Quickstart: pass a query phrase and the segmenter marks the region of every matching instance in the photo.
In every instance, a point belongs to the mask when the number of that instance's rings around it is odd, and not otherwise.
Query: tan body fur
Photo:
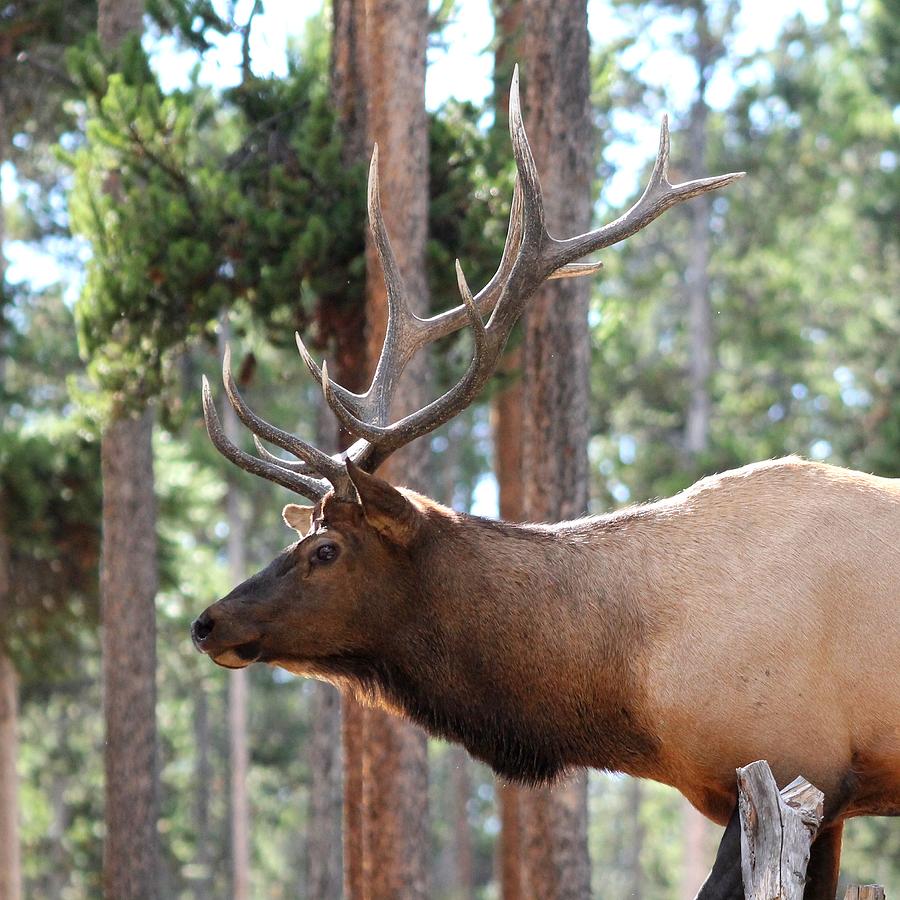
[[[824,791],[834,814],[900,814],[900,483],[794,459],[755,465],[705,480],[672,500],[662,501],[625,516],[632,521],[598,541],[598,553],[618,560],[615,576],[645,616],[647,640],[639,656],[646,714],[661,742],[661,760],[645,775],[674,785],[704,813],[725,824],[734,794],[734,767],[762,757],[769,760],[781,785],[801,773]]]
[[[457,672],[452,660],[440,661],[434,689],[443,681],[454,693],[466,681],[465,694],[511,709],[571,738],[586,730],[585,743],[567,763],[620,769],[674,785],[705,814],[724,825],[734,805],[734,767],[761,758],[768,759],[780,784],[801,773],[826,792],[830,816],[900,813],[900,485],[893,481],[794,459],[754,465],[706,479],[676,497],[609,516],[556,525],[481,532],[464,527],[463,544],[478,535],[470,549],[455,546],[460,536],[443,535],[439,545],[452,557],[423,571],[426,596],[443,586],[448,596],[439,613],[450,633],[443,641],[481,655],[492,682],[486,692],[468,666]],[[655,753],[620,759],[592,754],[584,716],[620,702],[656,745]],[[431,515],[455,516],[425,500]]]

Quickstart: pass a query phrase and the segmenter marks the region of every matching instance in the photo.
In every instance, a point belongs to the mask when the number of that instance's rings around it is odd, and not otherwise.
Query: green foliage
[[[65,381],[78,364],[71,315],[55,291],[32,293],[19,289],[9,291],[2,387],[0,391],[0,508],[10,553],[12,591],[0,628],[0,638],[13,655],[24,680],[47,677],[44,670],[64,672],[79,646],[81,629],[96,623],[100,504],[99,453],[96,429],[84,416],[75,411]]]
[[[51,658],[64,669],[66,654],[78,652],[78,630],[96,617],[100,498],[98,478],[99,456],[97,438],[79,423],[56,422],[37,430],[20,431],[0,430],[0,506],[3,510],[10,551],[10,601],[2,623],[2,639],[16,659],[18,669],[28,677],[33,667],[42,673]]]
[[[72,68],[92,94],[84,145],[69,157],[75,173],[70,208],[73,229],[90,241],[92,252],[85,287],[78,305],[79,340],[93,377],[114,403],[142,401],[161,392],[167,367],[192,338],[211,332],[218,313],[236,303],[246,304],[282,344],[307,326],[315,301],[360,302],[363,268],[361,223],[364,198],[360,173],[343,168],[323,73],[297,64],[285,80],[248,78],[226,96],[222,109],[212,95],[199,89],[163,97],[137,45],[124,73],[105,75],[105,64],[90,49],[72,56]]]
[[[897,245],[885,244],[881,227],[896,196],[884,191],[884,150],[899,137],[890,106],[870,88],[867,50],[838,16],[813,29],[799,18],[789,22],[772,53],[752,64],[767,66],[771,74],[740,91],[728,111],[712,117],[709,171],[747,170],[749,176],[714,200],[712,223],[714,254],[710,272],[717,364],[712,381],[713,414],[710,451],[689,461],[681,450],[687,404],[687,318],[682,277],[691,240],[686,209],[674,210],[612,257],[601,285],[604,302],[595,312],[595,433],[591,452],[598,466],[598,492],[615,502],[662,495],[684,487],[703,473],[793,451],[888,473],[896,471],[896,383],[898,319],[893,295],[898,275]],[[673,169],[681,166],[687,136],[673,132]]]

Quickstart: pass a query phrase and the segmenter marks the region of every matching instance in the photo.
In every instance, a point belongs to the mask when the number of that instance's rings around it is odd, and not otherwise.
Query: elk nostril
[[[193,623],[191,629],[192,638],[195,644],[198,644],[207,638],[214,628],[214,620],[209,616],[208,612],[203,612]]]

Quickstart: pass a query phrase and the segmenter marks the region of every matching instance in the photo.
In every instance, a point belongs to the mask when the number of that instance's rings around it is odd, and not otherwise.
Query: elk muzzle
[[[218,604],[214,604],[202,613],[191,625],[191,637],[196,648],[209,656],[217,664],[223,667],[233,669],[246,667],[260,658],[261,654],[260,634],[235,633],[235,629],[229,627],[230,622],[227,617],[223,620],[214,611]]]

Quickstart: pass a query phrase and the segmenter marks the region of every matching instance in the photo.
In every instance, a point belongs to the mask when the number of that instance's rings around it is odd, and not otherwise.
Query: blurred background
[[[243,392],[266,418],[325,444],[337,438],[292,343],[295,329],[351,382],[364,344],[366,147],[352,145],[353,56],[336,53],[342,4],[149,0],[127,38],[88,0],[10,0],[0,8],[0,817],[0,864],[9,898],[89,898],[103,894],[104,785],[118,778],[159,837],[150,859],[160,898],[335,897],[341,896],[341,712],[333,690],[259,666],[233,678],[191,649],[190,619],[291,540],[279,516],[286,493],[227,464],[207,442],[200,407],[200,373],[216,376],[223,336],[231,335]],[[900,8],[898,0],[786,0],[778,4],[715,0],[588,2],[595,222],[612,220],[637,198],[655,153],[662,113],[671,115],[673,182],[740,169],[748,178],[703,202],[678,207],[621,247],[606,252],[590,293],[589,509],[595,513],[675,492],[707,473],[791,452],[892,477],[900,475]],[[514,0],[443,0],[429,9],[426,90],[428,161],[427,293],[432,311],[457,303],[453,259],[459,256],[473,287],[486,283],[502,250],[513,172],[503,116],[524,6]],[[663,786],[592,771],[588,781],[590,878],[595,897],[691,898],[712,861],[719,831]],[[461,750],[433,740],[427,744],[428,819],[418,824],[431,898],[501,897],[501,785]],[[507,365],[479,402],[424,443],[424,479],[436,499],[485,516],[500,514],[502,458],[522,442],[520,420],[502,409],[520,383],[516,336]],[[146,511],[157,497],[156,548],[137,595],[150,597],[149,618],[128,620],[116,652],[100,625],[101,477],[123,477],[101,462],[101,438],[119,421],[124,473]],[[900,889],[900,822],[872,818],[851,822],[845,831],[844,880]],[[118,775],[101,699],[119,685],[120,724],[149,755],[148,809],[127,752]],[[431,358],[428,392],[434,396],[458,377],[468,359],[466,342],[447,340]],[[404,76],[398,59],[370,67],[369,85]],[[142,528],[137,519],[106,530],[125,546]]]

